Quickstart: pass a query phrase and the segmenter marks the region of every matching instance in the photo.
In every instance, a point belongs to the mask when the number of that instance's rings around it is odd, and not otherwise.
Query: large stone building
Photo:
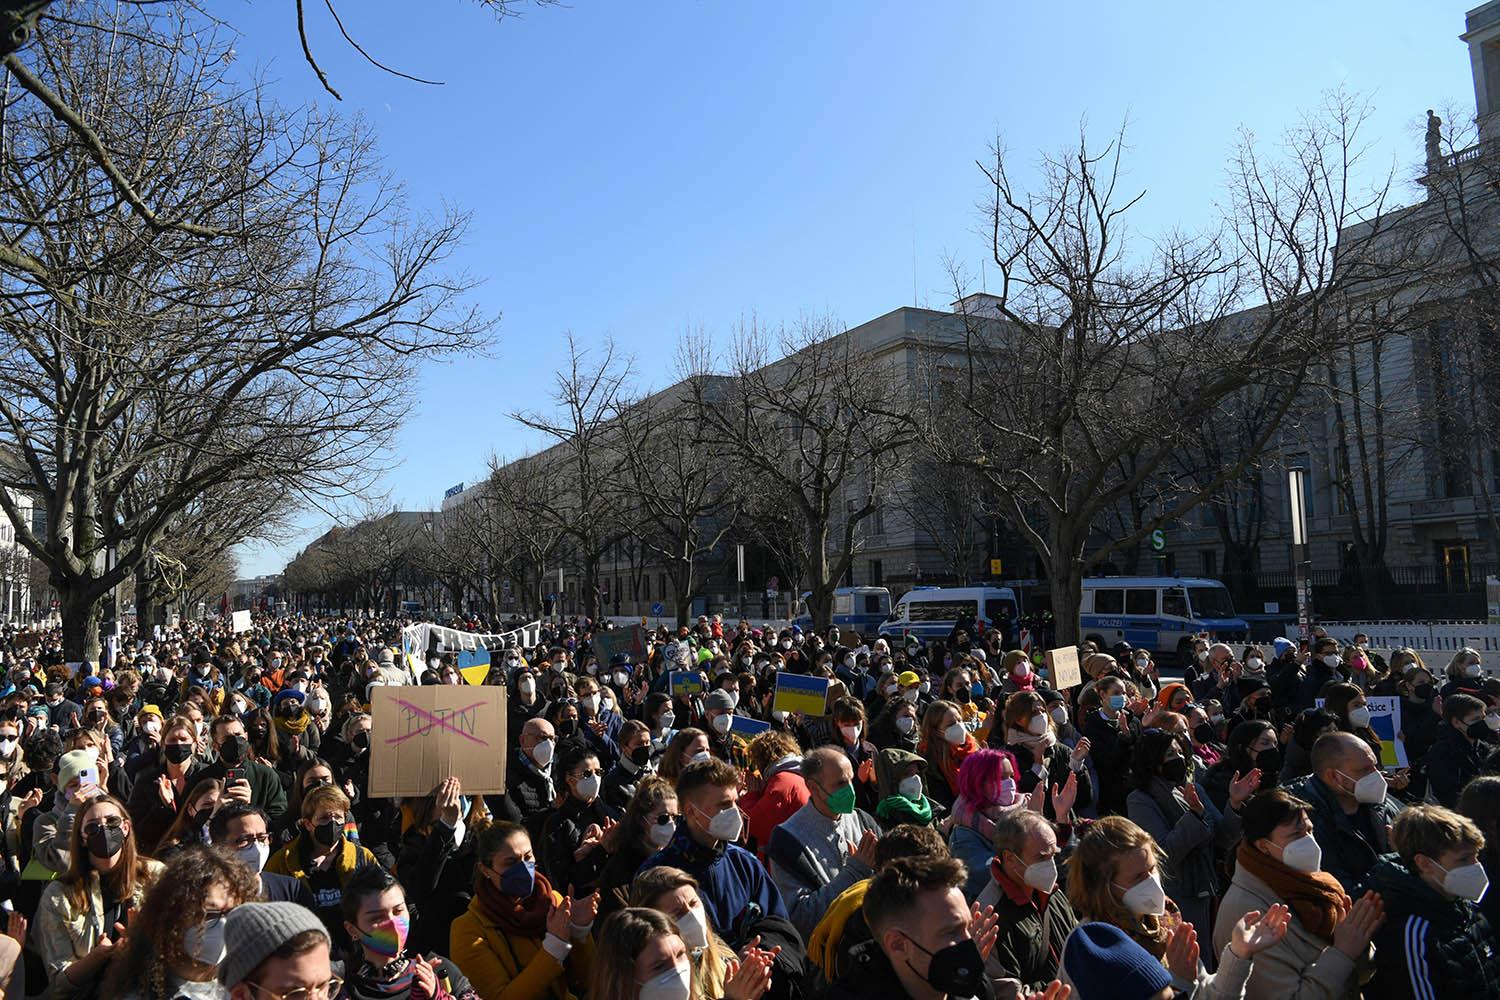
[[[0,623],[19,623],[31,620],[33,607],[31,556],[16,540],[14,528],[6,518],[0,515]],[[30,498],[23,494],[11,493],[11,499],[25,517],[30,517],[32,506]]]

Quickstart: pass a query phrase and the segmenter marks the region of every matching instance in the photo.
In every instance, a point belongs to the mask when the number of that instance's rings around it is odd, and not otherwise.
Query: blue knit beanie
[[[1113,924],[1086,923],[1078,926],[1066,940],[1061,964],[1078,1000],[1146,1000],[1170,986],[1172,978],[1160,961]]]

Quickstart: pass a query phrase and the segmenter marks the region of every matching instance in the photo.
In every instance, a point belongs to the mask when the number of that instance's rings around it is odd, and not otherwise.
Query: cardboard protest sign
[[[1047,677],[1053,689],[1059,691],[1080,685],[1083,681],[1077,646],[1067,646],[1046,651],[1045,657]]]
[[[670,687],[672,695],[694,695],[702,692],[703,686],[700,674],[696,671],[671,671],[670,676]]]
[[[752,738],[760,733],[770,730],[770,724],[747,716],[733,715],[729,732],[737,734],[746,739]]]
[[[251,617],[251,613],[247,610],[241,611],[234,611],[231,616],[232,631],[237,634],[248,631],[252,628]]]
[[[1410,766],[1405,744],[1396,735],[1402,732],[1401,717],[1401,698],[1397,696],[1366,696],[1366,706],[1370,712],[1370,727],[1380,739],[1381,743],[1378,765],[1382,768],[1404,768]],[[1321,709],[1324,704],[1323,698],[1316,698],[1315,707]]]
[[[468,685],[478,686],[483,684],[489,674],[491,667],[490,655],[488,650],[481,647],[474,650],[459,651],[456,655],[456,666],[460,675]]]
[[[789,713],[798,712],[810,716],[823,716],[826,712],[826,701],[830,682],[828,678],[778,672],[773,705],[773,709]]]
[[[372,728],[369,794],[375,798],[428,795],[447,776],[459,777],[465,795],[504,792],[507,749],[505,688],[497,686],[476,687],[444,685],[421,686],[377,686],[372,689]]]
[[[617,653],[628,653],[632,663],[641,663],[646,657],[644,629],[639,626],[633,625],[628,627],[598,632],[592,638],[592,647],[595,659],[602,667],[608,665]]]

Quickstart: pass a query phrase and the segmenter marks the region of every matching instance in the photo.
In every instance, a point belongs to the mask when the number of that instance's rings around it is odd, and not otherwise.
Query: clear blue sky
[[[1420,157],[1424,109],[1452,104],[1472,114],[1473,96],[1463,32],[1465,4],[1384,0],[1244,4],[1076,2],[1069,4],[878,0],[795,3],[579,0],[499,22],[470,0],[341,0],[344,22],[373,55],[405,71],[446,81],[440,88],[415,84],[375,71],[342,41],[321,3],[307,4],[312,43],[350,113],[364,113],[378,128],[386,158],[419,205],[457,204],[475,215],[462,264],[485,279],[479,300],[501,316],[493,358],[430,366],[417,386],[417,408],[389,460],[383,483],[401,508],[435,508],[445,487],[481,476],[488,454],[515,455],[537,444],[504,418],[510,409],[543,407],[567,330],[590,344],[609,334],[637,360],[645,389],[672,382],[673,345],[690,325],[721,334],[750,311],[775,322],[825,312],[852,326],[904,304],[946,306],[945,257],[980,266],[984,245],[976,230],[982,185],[975,163],[998,133],[1023,164],[1074,141],[1081,118],[1102,134],[1130,117],[1130,181],[1148,194],[1135,222],[1146,233],[1210,220],[1237,130],[1243,125],[1268,143],[1339,85],[1370,97],[1375,112],[1366,133],[1372,167],[1408,178]],[[299,52],[290,3],[217,7],[241,30],[238,66],[268,69],[281,100],[328,102]],[[242,576],[273,572],[330,521],[308,514],[293,537],[242,551]]]

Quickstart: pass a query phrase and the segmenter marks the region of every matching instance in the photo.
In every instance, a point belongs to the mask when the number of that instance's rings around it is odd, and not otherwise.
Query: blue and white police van
[[[870,586],[838,588],[834,591],[831,624],[838,627],[841,631],[848,630],[867,636],[873,634],[890,615],[891,597],[889,588]],[[812,628],[812,617],[806,601],[811,592],[804,592],[797,606],[797,611],[791,623],[807,631]]]
[[[1183,662],[1190,653],[1192,638],[1205,633],[1213,640],[1231,643],[1246,641],[1250,624],[1236,613],[1230,593],[1222,582],[1206,578],[1178,577],[1117,577],[1088,578],[1083,581],[1080,611],[1080,635],[1105,650],[1122,641],[1160,653],[1175,653]]]
[[[880,625],[880,635],[889,638],[910,634],[925,640],[947,639],[959,618],[972,619],[983,632],[997,627],[1006,631],[1006,641],[1014,640],[1012,633],[1019,609],[1014,589],[1006,587],[973,586],[969,587],[918,587],[909,592],[899,600],[889,620]]]

